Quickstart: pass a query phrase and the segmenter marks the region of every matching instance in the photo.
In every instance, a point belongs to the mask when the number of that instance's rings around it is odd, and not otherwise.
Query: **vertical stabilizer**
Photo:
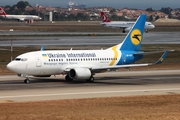
[[[110,22],[110,21],[107,16],[106,16],[104,12],[100,12],[101,16],[102,22]]]
[[[0,16],[5,16],[5,18],[7,14],[5,12],[1,6],[0,9]]]
[[[145,24],[146,20],[146,16],[145,14],[141,14],[136,21],[132,28],[127,35],[124,40],[121,44],[120,48],[118,49],[123,50],[139,51],[140,49],[142,40],[144,31]]]

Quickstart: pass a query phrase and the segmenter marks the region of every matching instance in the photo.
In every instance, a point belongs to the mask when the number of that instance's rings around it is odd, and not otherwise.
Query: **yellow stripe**
[[[113,64],[117,61],[115,60],[118,56],[118,51],[116,50],[117,46],[113,46],[112,49],[114,52],[114,59],[111,61],[110,66],[115,65]]]

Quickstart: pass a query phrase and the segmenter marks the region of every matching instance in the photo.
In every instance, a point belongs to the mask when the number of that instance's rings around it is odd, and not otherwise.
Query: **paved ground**
[[[65,37],[59,36],[53,35],[55,36],[38,36],[40,37],[35,36],[21,37],[23,36],[15,37],[5,37],[0,39],[0,46],[11,46],[11,42],[9,41],[13,40],[12,44],[14,45],[12,46],[44,46],[50,46],[54,45],[58,46],[71,45],[113,45],[121,43],[124,40],[125,36],[126,35],[122,36],[73,36]],[[179,41],[180,36],[179,32],[148,32],[150,33],[145,33],[143,39],[142,44],[180,44],[180,39]],[[46,32],[42,33],[45,34],[49,34]],[[72,33],[68,33],[66,34],[70,34]],[[77,34],[77,31],[76,33],[73,34]],[[21,34],[21,32],[18,33]],[[38,34],[38,33],[39,32],[35,33]],[[51,34],[53,34],[52,32]],[[62,34],[64,34],[63,32]]]
[[[70,83],[64,82],[64,76],[60,76],[48,78],[31,78],[31,83],[27,84],[23,83],[23,78],[16,77],[15,75],[0,76],[0,100],[21,101],[25,101],[48,100],[64,99],[81,98],[105,97],[119,96],[123,96],[144,95],[151,95],[176,93],[180,94],[180,70],[158,70],[156,71],[138,71],[116,72],[111,72],[99,74],[95,75],[95,79],[96,79],[94,83],[87,83],[84,81],[75,81]]]

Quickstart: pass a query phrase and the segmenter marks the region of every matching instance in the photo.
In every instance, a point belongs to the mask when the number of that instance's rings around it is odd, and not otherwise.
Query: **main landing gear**
[[[24,84],[25,83],[29,84],[30,82],[29,78],[28,77],[24,80]]]
[[[69,82],[73,81],[73,79],[69,77],[68,73],[65,77],[65,79],[68,83]],[[92,76],[88,79],[86,79],[86,83],[87,82],[91,83],[94,82],[94,77]]]
[[[92,75],[90,78],[85,81],[90,83],[94,82],[94,77]]]

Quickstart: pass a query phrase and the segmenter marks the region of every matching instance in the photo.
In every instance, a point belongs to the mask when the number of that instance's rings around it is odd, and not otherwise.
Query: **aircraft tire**
[[[74,80],[70,78],[69,75],[66,75],[65,78],[66,81],[72,81]]]
[[[92,83],[94,82],[94,77],[92,75],[90,78],[85,81]]]
[[[29,79],[25,79],[24,82],[25,83],[29,84],[30,82],[30,80]]]

